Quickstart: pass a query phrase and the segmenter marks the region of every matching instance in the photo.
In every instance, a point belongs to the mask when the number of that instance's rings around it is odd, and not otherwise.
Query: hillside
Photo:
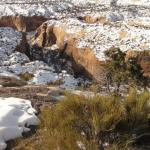
[[[0,150],[7,147],[6,141],[20,137],[22,133],[27,132],[31,129],[39,124],[37,114],[40,113],[39,117],[45,115],[41,113],[46,106],[57,110],[57,103],[62,100],[68,97],[68,93],[79,96],[74,99],[70,105],[73,110],[72,105],[79,98],[83,104],[82,98],[88,101],[91,97],[95,103],[99,103],[99,99],[103,99],[105,104],[105,98],[113,96],[115,100],[119,99],[122,103],[116,102],[120,109],[115,105],[122,115],[126,118],[134,122],[134,116],[127,117],[128,113],[124,111],[128,109],[124,100],[128,99],[127,95],[136,96],[128,90],[133,87],[138,91],[137,95],[146,90],[145,99],[140,97],[140,105],[136,98],[132,98],[138,102],[134,105],[131,101],[132,110],[135,116],[141,111],[142,117],[137,119],[138,124],[142,120],[142,127],[149,124],[149,108],[148,106],[150,86],[150,0],[56,0],[1,0],[0,3],[0,108],[6,109],[5,114],[1,116],[0,125]],[[80,139],[83,142],[78,141],[78,148],[84,150],[90,148],[98,149],[90,144],[100,145],[92,142],[98,137],[93,138],[94,133],[93,131],[95,127],[92,126],[92,133],[91,137]],[[122,148],[126,148],[122,144],[123,140],[131,140],[133,136],[129,130],[124,134],[121,127],[121,132],[117,130],[120,140]],[[103,144],[109,145],[108,148],[117,146],[121,149],[115,141],[113,135],[109,134],[110,137],[113,137],[109,142],[104,134],[105,143],[101,140],[103,149],[105,147]],[[28,137],[35,141],[34,149],[38,149],[35,145],[37,141],[34,136],[40,138],[45,135],[34,134]],[[110,112],[104,109],[99,107],[97,114],[100,108],[104,111],[104,116],[108,114],[108,119],[106,116],[106,122],[111,120]],[[86,103],[87,107],[90,109],[88,113],[93,113],[91,107],[96,104]],[[8,150],[13,147],[17,148],[14,143],[8,142]],[[134,127],[130,126],[131,130],[135,130],[139,127],[135,121]],[[106,106],[113,109],[113,105],[106,102]],[[75,139],[79,136],[67,132],[67,134],[72,134]],[[14,123],[11,129],[10,117]],[[44,134],[41,129],[36,133]],[[12,134],[8,134],[8,130],[13,131]],[[114,111],[114,121],[117,114]],[[58,150],[64,150],[63,148],[57,147]],[[87,148],[84,147],[83,143],[86,143]],[[112,123],[115,127],[119,124]],[[121,121],[125,121],[120,115]],[[52,120],[55,121],[60,124],[59,120]],[[58,112],[53,112],[55,116]],[[95,100],[98,96],[98,102]],[[78,116],[69,116],[73,118]],[[126,133],[128,137],[124,137]],[[79,110],[83,108],[78,107]],[[35,107],[38,111],[36,113]],[[149,135],[149,128],[147,130]],[[145,113],[145,119],[143,116]],[[46,148],[41,150],[47,150]],[[99,123],[97,126],[100,127]]]

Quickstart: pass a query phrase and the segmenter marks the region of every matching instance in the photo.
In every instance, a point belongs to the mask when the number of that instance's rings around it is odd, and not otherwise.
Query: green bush
[[[128,122],[129,127],[130,125],[131,130],[133,130],[133,128],[139,127],[139,126],[147,123],[149,114],[150,114],[150,105],[149,107],[150,101],[150,97],[149,93],[145,91],[141,93],[138,93],[135,89],[131,88],[129,92],[129,94],[130,95],[126,96],[124,103],[124,107],[126,111],[126,118]]]
[[[149,104],[150,98],[149,92],[145,91],[143,92],[139,92],[134,89],[130,89],[128,95],[124,97],[117,97],[112,95],[95,97],[91,98],[86,98],[82,96],[77,96],[69,94],[66,94],[66,98],[58,103],[54,106],[48,107],[44,107],[40,115],[41,124],[37,132],[35,137],[37,137],[35,141],[32,140],[31,146],[33,150],[38,150],[40,147],[40,150],[136,150],[136,146],[135,148],[127,144],[133,140],[132,135],[136,129],[140,128],[141,133],[147,132],[146,133],[150,132],[149,121],[150,112],[150,108]]]
[[[84,147],[89,150],[95,150],[103,148],[104,143],[108,142],[112,144],[116,142],[122,143],[121,146],[126,145],[125,143],[129,141],[132,135],[131,131],[132,131],[138,127],[148,124],[149,113],[150,115],[149,102],[150,100],[149,93],[145,91],[139,94],[135,89],[130,89],[128,96],[122,99],[118,97],[114,96],[104,96],[91,98],[87,99],[84,97],[72,95],[68,94],[66,99],[57,104],[56,107],[50,108],[47,107],[43,109],[41,116],[42,123],[41,126],[42,129],[46,129],[45,136],[47,147],[51,149],[71,150],[75,150],[80,149],[77,145],[77,141],[83,142]],[[120,136],[120,140],[118,142],[116,139],[117,134]],[[127,130],[123,130],[124,128],[118,126],[126,126]],[[114,146],[109,149],[113,149],[116,145]],[[123,147],[120,149],[126,149]]]
[[[31,80],[34,76],[33,74],[26,72],[27,73],[23,73],[19,75],[20,79],[24,80],[22,81],[27,81]]]
[[[126,58],[126,53],[121,51],[119,48],[118,48],[113,47],[106,51],[105,50],[105,54],[108,59],[106,62],[105,66],[107,70],[106,76],[107,82],[106,80],[107,84],[108,91],[110,91],[110,86],[116,87],[115,88],[114,92],[117,94],[120,94],[121,85],[135,85],[138,87],[144,87],[145,89],[148,87],[149,83],[149,78],[144,75],[144,72],[142,66],[139,64],[138,57],[132,57]]]

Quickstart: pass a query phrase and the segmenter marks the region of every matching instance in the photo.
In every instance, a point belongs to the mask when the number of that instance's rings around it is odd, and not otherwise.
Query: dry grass
[[[126,37],[127,33],[126,31],[121,31],[119,34],[119,38],[122,39],[124,39]]]
[[[35,76],[33,74],[29,73],[23,73],[18,76],[24,81],[28,81],[30,80]]]
[[[84,150],[84,146],[88,150],[98,150],[99,146],[98,141],[108,142],[111,144],[104,149],[106,150],[139,150],[143,148],[139,148],[135,147],[135,148],[125,145],[132,139],[132,134],[135,129],[140,128],[144,126],[148,126],[148,122],[150,114],[149,104],[150,96],[148,92],[139,93],[135,90],[131,89],[128,95],[122,100],[118,97],[112,95],[103,97],[96,97],[88,99],[84,97],[67,94],[67,98],[60,102],[54,107],[45,107],[40,114],[41,124],[35,135],[27,139],[21,140],[17,140],[15,143],[15,150],[77,150],[81,150],[77,144],[77,140],[81,142]],[[146,132],[150,132],[150,128],[147,128]],[[143,132],[142,128],[139,132]]]

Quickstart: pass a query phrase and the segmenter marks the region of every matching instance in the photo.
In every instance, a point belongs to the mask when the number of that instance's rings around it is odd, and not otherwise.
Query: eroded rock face
[[[33,16],[29,17],[21,16],[1,16],[0,19],[0,27],[10,27],[14,29],[17,29],[18,31],[27,32],[36,30],[41,24],[47,20],[45,17],[39,16]]]
[[[103,62],[99,61],[95,56],[95,55],[91,49],[87,47],[88,48],[78,48],[77,45],[77,39],[83,36],[84,34],[84,32],[82,28],[78,29],[75,27],[72,28],[62,24],[58,24],[60,23],[55,21],[53,22],[47,22],[42,25],[37,31],[37,32],[31,42],[32,45],[37,45],[40,47],[49,47],[53,52],[52,47],[56,46],[57,44],[57,48],[53,50],[58,50],[58,53],[69,56],[69,58],[72,62],[73,67],[76,74],[85,75],[98,81],[102,81],[104,78],[104,73]],[[45,43],[44,45],[42,44]]]
[[[67,73],[63,83],[61,85],[66,88],[73,88],[78,84],[79,80],[74,78],[73,73],[71,67],[72,66],[68,67],[70,65],[66,63],[66,60],[64,64],[64,59],[59,57],[59,58],[55,60],[56,56],[60,53],[58,52],[53,54],[54,51],[49,51],[52,53],[48,53],[49,49],[43,47],[47,45],[42,40],[42,47],[41,47],[34,45],[30,48],[30,46],[27,39],[29,33],[21,32],[19,32],[11,28],[6,27],[4,28],[0,28],[1,37],[0,42],[0,77],[2,77],[2,79],[0,83],[0,85],[5,86],[23,86],[23,85],[20,79],[27,81],[28,84],[45,84],[52,83],[58,80],[58,75],[62,70],[60,69],[66,69],[68,68],[72,71],[67,71]],[[45,60],[49,60],[50,58],[51,60],[51,64],[47,61]],[[30,51],[29,52],[29,57],[27,54],[26,50]],[[26,48],[26,44],[28,44],[29,48]],[[45,33],[44,27],[43,29],[43,33]],[[48,38],[46,37],[46,39],[50,39]],[[52,62],[53,60],[56,62]],[[46,30],[46,25],[45,28]]]
[[[0,26],[9,26],[23,32],[22,35],[22,39],[19,46],[15,50],[26,54],[32,61],[37,60],[42,60],[51,65],[58,60],[57,64],[63,64],[63,61],[67,58],[63,56],[69,56],[69,58],[72,62],[73,67],[77,74],[85,74],[99,81],[104,79],[104,72],[103,63],[106,59],[104,52],[113,46],[118,47],[123,51],[135,51],[133,52],[148,50],[150,49],[150,42],[149,38],[150,34],[149,29],[149,14],[145,15],[145,12],[149,11],[149,7],[144,9],[139,7],[138,10],[133,11],[134,7],[132,6],[125,8],[121,6],[115,9],[108,6],[101,6],[101,8],[99,4],[93,4],[95,11],[91,12],[92,8],[92,3],[91,5],[78,8],[72,4],[65,3],[60,3],[57,8],[55,4],[46,6],[42,5],[32,5],[32,9],[26,11],[22,6],[30,7],[25,5],[17,5],[14,9],[15,11],[10,10],[10,14],[14,12],[15,16],[8,16],[8,14],[5,12],[0,11],[3,14],[7,14],[3,17],[1,17]],[[142,57],[141,62],[146,74],[149,74],[149,59],[147,55]],[[33,38],[28,41],[26,37],[26,31],[31,31],[37,28],[36,32]],[[50,21],[45,22],[47,19],[40,17],[40,13],[43,16],[48,17],[52,16]],[[10,6],[8,5],[4,8],[8,8]],[[15,8],[21,8],[21,11]],[[57,69],[58,68],[63,66],[58,65]],[[22,13],[24,17],[20,15]],[[18,12],[19,16],[16,15]],[[39,27],[40,23],[42,25]]]
[[[104,69],[103,64],[103,62],[99,61],[95,56],[91,49],[89,48],[81,49],[76,47],[76,43],[75,39],[70,39],[72,40],[69,40],[66,48],[65,53],[72,58],[74,70],[79,74],[84,74],[84,75],[96,80],[100,82],[103,82],[105,77]]]
[[[139,44],[138,41],[142,37],[145,41],[149,39],[145,38],[149,35],[148,31],[145,35],[140,31],[138,36],[136,41],[132,39],[134,39],[134,35],[139,29],[131,27],[131,30],[129,27],[128,32],[124,24],[119,23],[114,23],[115,25],[108,24],[104,27],[98,23],[88,24],[90,23],[83,22],[77,19],[68,18],[68,19],[59,20],[59,21],[55,20],[51,20],[44,23],[38,30],[31,42],[31,46],[35,44],[42,48],[49,47],[49,51],[57,49],[58,53],[67,55],[71,59],[74,69],[77,74],[85,74],[85,75],[95,79],[100,82],[105,80],[104,62],[106,58],[104,54],[105,50],[107,50],[114,45],[116,45],[121,48],[121,50],[130,52],[131,53],[137,53],[135,54],[141,53],[140,56],[143,56],[140,61],[143,67],[146,74],[147,75],[149,71],[148,62],[142,54],[146,47],[142,47],[142,41]],[[148,42],[144,45],[148,48],[149,46]],[[130,32],[132,29],[132,38]],[[126,44],[127,41],[131,43]],[[54,46],[58,47],[53,49]],[[131,55],[128,52],[127,55]],[[109,35],[112,33],[111,37]],[[132,49],[133,45],[135,47]],[[148,57],[146,54],[146,59]],[[142,29],[145,30],[147,29]]]

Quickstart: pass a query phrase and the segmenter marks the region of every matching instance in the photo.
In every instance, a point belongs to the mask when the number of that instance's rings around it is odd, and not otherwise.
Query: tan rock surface
[[[0,27],[11,27],[18,30],[19,31],[27,32],[32,31],[37,29],[37,27],[39,27],[42,23],[46,21],[47,19],[41,16],[23,17],[25,16],[1,16],[0,19]]]

